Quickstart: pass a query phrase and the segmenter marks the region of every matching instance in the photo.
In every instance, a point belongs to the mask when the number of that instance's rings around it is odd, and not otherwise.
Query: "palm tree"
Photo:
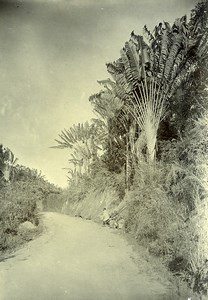
[[[100,92],[91,96],[89,100],[93,106],[93,110],[97,117],[97,119],[93,119],[94,124],[96,124],[98,133],[97,137],[102,145],[103,152],[106,151],[110,153],[107,153],[108,157],[112,155],[111,154],[116,152],[116,149],[120,149],[120,157],[115,160],[115,154],[111,159],[110,165],[117,169],[116,164],[122,162],[120,161],[126,160],[126,185],[128,188],[129,168],[129,164],[128,135],[127,122],[125,114],[121,113],[125,102],[121,98],[121,94],[119,94],[119,90],[115,82],[110,79],[106,79],[98,82],[103,88]],[[117,167],[120,169],[120,166]]]
[[[93,107],[93,111],[97,117],[97,119],[92,119],[97,129],[97,139],[102,142],[103,146],[106,142],[106,141],[110,141],[116,139],[116,143],[120,143],[120,140],[118,136],[114,135],[111,134],[112,128],[112,123],[116,118],[117,114],[121,109],[122,108],[124,103],[123,102],[116,94],[114,90],[110,85],[111,83],[115,84],[113,82],[108,79],[109,80],[98,81],[99,84],[105,88],[98,93],[91,96],[90,96],[89,100],[91,103]]]
[[[165,115],[167,108],[169,99],[174,95],[181,83],[186,82],[190,76],[197,68],[197,59],[196,55],[197,39],[190,35],[190,27],[185,16],[176,20],[172,26],[166,22],[158,24],[152,34],[145,25],[144,30],[148,38],[148,43],[145,42],[143,36],[135,35],[133,31],[129,42],[126,42],[124,47],[121,51],[121,56],[117,61],[107,64],[108,72],[112,75],[118,94],[124,102],[124,106],[127,113],[131,115],[133,120],[145,135],[148,159],[151,161],[155,158],[155,150],[157,138],[157,133],[160,122]]]
[[[98,119],[93,119],[93,121],[96,125],[98,129],[98,133],[97,137],[102,144],[105,151],[107,143],[113,152],[113,145],[117,145],[120,149],[124,149],[121,153],[125,160],[126,177],[126,187],[128,191],[130,184],[130,179],[132,172],[136,167],[136,163],[138,154],[138,127],[136,123],[132,118],[131,113],[127,110],[124,98],[128,102],[129,96],[125,89],[122,90],[117,84],[110,79],[98,81],[98,83],[105,88],[100,93],[93,95],[89,99],[93,106],[95,114],[98,116]]]
[[[50,148],[57,148],[61,149],[68,148],[72,150],[71,155],[72,159],[68,161],[73,164],[75,170],[73,174],[76,174],[76,177],[84,172],[88,174],[90,170],[90,166],[94,160],[97,156],[97,152],[99,148],[95,141],[96,132],[96,128],[94,124],[90,124],[87,122],[83,123],[79,123],[78,125],[74,125],[68,129],[64,129],[59,135],[60,139],[55,141],[59,144]],[[77,169],[78,166],[78,171]]]

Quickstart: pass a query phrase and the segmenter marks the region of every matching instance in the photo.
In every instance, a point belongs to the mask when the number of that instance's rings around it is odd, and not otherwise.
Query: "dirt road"
[[[135,300],[156,300],[169,299],[166,294],[166,289],[161,283],[156,280],[154,274],[145,274],[134,261],[135,254],[122,235],[117,233],[113,230],[99,225],[92,222],[55,213],[47,213],[43,215],[46,228],[45,232],[39,237],[15,253],[15,256],[0,263],[0,300],[55,300],[59,299],[84,300]],[[141,257],[140,263],[144,264]]]

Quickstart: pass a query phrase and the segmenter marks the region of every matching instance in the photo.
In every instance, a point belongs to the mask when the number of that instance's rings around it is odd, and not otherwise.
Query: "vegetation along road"
[[[145,265],[147,262],[142,258],[136,257],[136,253],[119,232],[89,221],[84,220],[80,218],[74,218],[56,213],[44,213],[45,230],[43,234],[17,251],[14,256],[0,263],[0,300],[33,300],[62,299],[105,300],[127,299],[129,300],[138,299],[143,300],[168,299],[165,285],[158,281],[156,274],[152,271],[147,273]]]

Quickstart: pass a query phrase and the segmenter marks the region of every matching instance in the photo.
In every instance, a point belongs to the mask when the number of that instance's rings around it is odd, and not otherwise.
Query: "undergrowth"
[[[61,201],[61,189],[56,188],[55,186],[47,182],[37,171],[21,166],[15,167],[12,179],[8,182],[3,181],[0,190],[0,253],[3,252],[14,249],[21,244],[34,238],[41,230],[41,219],[40,212],[43,210],[48,210],[54,208],[55,210],[61,209],[62,204]],[[31,228],[26,228],[20,229],[21,225],[25,223],[27,221]]]

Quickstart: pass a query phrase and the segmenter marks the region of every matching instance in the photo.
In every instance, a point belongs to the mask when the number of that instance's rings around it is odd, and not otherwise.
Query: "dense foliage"
[[[152,33],[145,25],[144,36],[137,35],[133,32],[121,51],[121,56],[115,61],[106,65],[111,78],[98,82],[103,87],[100,92],[89,98],[97,117],[88,123],[72,127],[61,134],[56,147],[74,149],[70,161],[74,165],[69,180],[69,202],[80,202],[89,198],[93,190],[101,195],[107,190],[115,190],[118,199],[114,204],[118,206],[123,202],[127,203],[124,216],[126,230],[132,233],[139,242],[147,247],[150,252],[163,257],[169,269],[188,283],[198,294],[207,294],[208,286],[208,268],[207,264],[208,238],[207,208],[208,202],[208,168],[207,161],[208,139],[207,71],[208,67],[208,1],[204,0],[197,4],[191,13],[190,21],[184,16],[175,20],[172,25],[167,22],[159,23]],[[93,202],[92,196],[88,203]]]
[[[0,200],[0,204],[1,208],[0,213],[0,252],[5,250],[12,249],[25,241],[32,239],[37,233],[41,231],[40,225],[40,217],[39,213],[44,209],[51,210],[60,210],[62,203],[60,197],[62,193],[60,189],[46,181],[41,174],[36,170],[15,164],[16,161],[11,150],[7,148],[4,148],[1,144],[0,159],[1,163],[0,168],[1,175]],[[21,224],[24,224],[25,222],[29,222],[35,226],[32,230],[21,230]]]

